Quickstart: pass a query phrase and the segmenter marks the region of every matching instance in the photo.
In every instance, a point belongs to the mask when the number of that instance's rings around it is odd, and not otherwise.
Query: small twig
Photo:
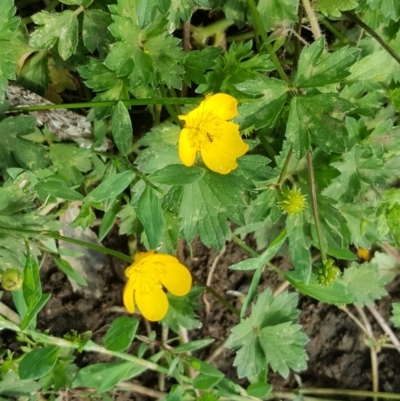
[[[284,291],[289,287],[290,283],[291,282],[286,281],[282,283],[281,283],[279,287],[274,291],[274,297],[275,297]]]
[[[347,308],[347,307],[343,305],[344,306],[339,306],[339,309],[346,313],[356,324],[365,334],[368,338],[369,336],[367,330],[361,321],[354,316]]]
[[[153,389],[136,384],[128,382],[121,382],[117,384],[116,388],[118,389],[118,388],[126,391],[127,390],[137,393],[141,394],[157,399],[162,399],[168,395],[168,394],[163,392],[157,391]]]
[[[400,342],[390,327],[383,318],[374,306],[367,306],[367,307],[370,312],[374,317],[385,333],[389,336],[391,341],[394,345],[396,350],[400,353]]]
[[[210,363],[217,357],[221,354],[225,347],[224,343],[226,342],[224,340],[222,343],[218,345],[204,361],[208,363]]]
[[[226,250],[226,249],[225,245],[222,250],[220,252],[216,257],[213,262],[207,277],[206,284],[207,286],[211,286],[212,278],[217,266],[220,259],[224,254]],[[205,306],[205,315],[208,316],[210,312],[210,304],[208,300],[207,299],[207,295],[205,291],[203,295],[203,299]]]
[[[0,302],[0,314],[12,322],[19,325],[21,323],[21,319],[20,316],[6,305],[4,303]]]
[[[322,35],[319,24],[314,11],[309,0],[302,0],[302,3],[308,17],[314,37],[317,41]]]
[[[161,339],[163,346],[165,345],[168,339],[169,329],[169,327],[167,326],[162,325],[161,338]],[[164,373],[158,373],[158,387],[160,391],[164,391],[165,389],[165,377],[166,377]]]
[[[343,12],[344,15],[351,20],[361,27],[363,29],[377,41],[400,65],[400,55],[396,53],[392,47],[381,38],[379,34],[378,34],[370,27],[366,24],[356,15],[351,12],[345,11],[347,12]]]
[[[370,346],[371,367],[372,379],[372,392],[379,392],[379,374],[378,369],[377,352],[374,346]],[[356,305],[355,307],[359,314],[362,320],[367,331],[368,335],[372,340],[373,338],[376,345],[376,341],[374,337],[373,331],[369,321],[362,308]],[[377,401],[378,397],[374,396],[372,400]]]

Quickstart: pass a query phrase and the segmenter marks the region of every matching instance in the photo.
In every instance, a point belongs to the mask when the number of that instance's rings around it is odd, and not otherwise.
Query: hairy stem
[[[325,264],[327,260],[326,254],[323,242],[322,231],[319,217],[317,199],[315,180],[314,173],[312,155],[310,149],[307,153],[307,161],[309,176],[311,196],[312,209],[318,240],[321,256],[323,264]]]
[[[262,21],[254,0],[247,0],[247,3],[250,10],[256,26],[256,29],[263,42],[272,61],[282,80],[284,80],[290,87],[290,80],[284,71],[280,63],[278,58],[275,53],[271,44],[268,36],[263,26]]]
[[[319,24],[314,11],[311,4],[309,0],[302,0],[302,3],[309,20],[314,37],[316,40],[320,38],[322,36]]]

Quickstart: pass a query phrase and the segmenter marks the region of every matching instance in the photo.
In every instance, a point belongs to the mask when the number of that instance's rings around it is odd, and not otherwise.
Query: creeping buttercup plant
[[[400,244],[400,131],[397,124],[400,107],[400,3],[396,0],[51,0],[0,0],[0,271],[4,291],[10,291],[17,314],[0,311],[0,328],[16,332],[20,348],[0,352],[0,399],[63,399],[77,396],[108,400],[116,391],[146,392],[146,387],[128,384],[147,370],[159,374],[147,396],[167,400],[264,400],[313,393],[312,388],[279,395],[267,379],[271,371],[286,377],[307,368],[306,336],[297,322],[299,293],[342,308],[366,332],[372,360],[372,397],[379,390],[376,357],[379,347],[391,346],[384,337],[374,339],[360,310],[387,295],[385,286],[395,278],[398,261],[387,262]],[[60,339],[38,325],[37,317],[52,295],[41,291],[40,266],[49,259],[81,289],[94,284],[74,263],[85,248],[120,258],[125,262],[126,285],[121,287],[121,315],[111,322],[101,343],[90,340],[91,332],[79,334],[74,327]],[[206,285],[176,256],[196,239],[220,252],[231,241],[247,250],[251,257],[233,264],[229,269],[251,273],[251,284],[238,309],[231,304],[232,298]],[[198,359],[191,354],[207,346],[214,357],[222,347],[210,345],[214,339],[195,337],[194,329],[201,327],[200,295],[205,290],[238,319],[222,343],[236,353],[233,362],[239,380],[229,379],[214,366],[213,357]],[[130,255],[102,246],[101,241],[117,230],[134,244]],[[290,290],[274,294],[271,288],[261,289],[263,270],[270,269],[290,284]],[[75,350],[110,355],[113,361],[77,367]],[[61,104],[64,109],[81,108],[87,116],[57,111],[37,95]],[[94,241],[76,237],[74,230],[88,230],[97,225]],[[145,107],[152,119],[149,130],[137,119]],[[287,253],[292,269],[283,271],[275,261]],[[394,302],[391,322],[399,328],[399,304]],[[361,322],[347,308],[353,303],[361,313]],[[80,251],[64,248],[68,242],[80,246]],[[141,331],[143,321],[156,331]],[[254,248],[244,241],[252,236]],[[78,206],[73,218],[65,217]],[[375,258],[368,249],[379,249]]]

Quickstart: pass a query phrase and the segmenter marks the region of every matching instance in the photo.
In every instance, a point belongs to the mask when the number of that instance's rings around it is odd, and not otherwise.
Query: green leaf
[[[103,241],[103,240],[109,232],[114,225],[115,222],[121,206],[121,202],[119,198],[118,198],[113,201],[111,201],[111,204],[106,211],[101,221],[99,229],[99,241]]]
[[[205,75],[205,71],[213,67],[216,61],[219,57],[221,53],[221,48],[217,47],[207,47],[201,50],[193,50],[187,53],[187,57],[183,61],[185,72],[183,78],[186,84],[190,87],[192,82],[199,84],[205,84],[207,81]]]
[[[198,167],[194,166],[189,168],[180,164],[175,165],[170,165],[163,168],[148,176],[148,179],[156,183],[170,185],[185,185],[190,184],[197,181],[202,178],[205,172],[205,169]]]
[[[108,330],[104,339],[104,347],[112,351],[121,352],[127,349],[131,344],[136,332],[139,323],[136,319],[129,317],[119,317],[114,320]]]
[[[297,294],[285,292],[274,298],[271,290],[267,289],[259,295],[257,302],[253,305],[250,317],[241,320],[239,324],[233,328],[225,346],[238,350],[233,365],[238,367],[238,377],[254,377],[267,368],[267,364],[284,376],[286,376],[290,368],[297,370],[305,369],[307,357],[303,345],[308,341],[307,337],[299,331],[300,327],[292,322],[300,314],[296,307],[297,301]],[[275,344],[274,351],[271,350],[267,342]],[[284,359],[278,361],[278,354]],[[284,342],[280,342],[281,334]]]
[[[390,319],[393,324],[396,328],[399,328],[400,326],[400,303],[393,303],[392,306],[392,316]]]
[[[25,62],[18,76],[17,83],[25,88],[30,90],[42,96],[43,96],[47,90],[50,83],[50,73],[48,65],[48,61],[49,61],[47,52],[41,51],[36,53]]]
[[[358,4],[358,0],[316,0],[314,3],[314,7],[323,14],[336,17],[341,17],[341,11],[347,11],[356,8]]]
[[[291,102],[288,121],[286,131],[286,135],[289,142],[292,146],[297,158],[300,159],[305,156],[306,152],[310,149],[310,145],[313,144],[319,147],[325,152],[330,153],[330,152],[341,153],[345,151],[346,145],[345,140],[348,134],[343,120],[336,117],[339,113],[343,116],[345,112],[351,110],[352,106],[348,101],[339,98],[336,94],[325,94],[294,96]]]
[[[82,286],[86,286],[88,285],[85,279],[74,269],[72,267],[67,261],[53,256],[54,261],[60,269],[62,271],[70,278],[80,285]]]
[[[288,28],[294,25],[298,20],[297,11],[299,0],[260,0],[258,3],[257,8],[260,14],[265,30],[269,31],[275,28],[281,27]]]
[[[0,59],[0,105],[4,102],[6,92],[8,84],[8,80],[14,80],[16,77],[15,73],[16,61],[13,56],[10,46],[18,34],[18,27],[20,22],[19,18],[15,16],[16,10],[13,0],[2,0],[0,3],[0,54],[2,55]]]
[[[181,128],[175,124],[171,124],[173,123],[166,121],[162,123],[155,126],[139,140],[140,145],[148,147],[159,147],[164,148],[168,144],[177,145]],[[144,153],[142,152],[139,157]]]
[[[372,263],[364,263],[360,265],[354,261],[349,268],[345,269],[343,276],[339,278],[338,283],[343,284],[354,297],[354,303],[362,306],[365,305],[372,305],[376,299],[379,299],[387,294],[384,286],[384,282],[380,276],[379,271],[376,265]]]
[[[72,201],[79,201],[83,199],[83,195],[76,191],[72,188],[63,180],[56,176],[53,176],[48,179],[40,182],[34,187],[39,193],[44,192],[49,195],[62,199]]]
[[[20,380],[17,374],[13,370],[9,370],[2,378],[0,382],[0,395],[11,397],[30,397],[42,389],[39,383],[35,381],[30,381]],[[0,397],[0,401],[8,401],[11,399],[7,398]]]
[[[108,177],[97,187],[91,192],[87,195],[84,201],[94,203],[103,201],[107,199],[114,199],[127,188],[135,177],[135,173],[128,170],[123,172],[112,175]]]
[[[156,249],[160,242],[163,236],[165,223],[160,201],[152,188],[147,186],[139,199],[137,211],[137,215],[143,226],[151,250],[152,249]]]
[[[140,222],[137,217],[136,212],[134,206],[128,204],[123,206],[119,213],[120,222],[119,229],[119,235],[125,235],[125,234],[129,235],[133,234],[139,236],[142,231],[142,227]]]
[[[201,327],[201,324],[198,319],[195,310],[201,306],[196,299],[203,293],[203,287],[192,287],[188,295],[181,297],[175,296],[169,293],[167,295],[170,305],[167,314],[163,320],[162,323],[166,325],[176,333],[179,333],[179,327],[181,326],[189,330],[193,329],[197,329]]]
[[[31,36],[30,43],[31,46],[40,50],[47,50],[53,47],[58,42],[58,51],[62,59],[66,60],[75,53],[78,41],[78,24],[77,13],[70,10],[66,10],[59,13],[52,13],[45,11],[40,12],[32,16],[33,22],[39,26],[33,33]]]
[[[90,365],[79,370],[73,381],[73,387],[84,387],[97,388],[100,393],[107,391],[115,387],[116,384],[121,381],[126,380],[141,373],[147,368],[132,362],[122,361],[118,362],[102,363]]]
[[[265,383],[253,383],[248,386],[246,391],[249,396],[263,399],[271,392],[272,388],[271,384]]]
[[[238,90],[255,97],[261,96],[255,102],[244,103],[239,106],[239,115],[234,120],[241,125],[241,129],[246,129],[252,127],[258,129],[266,126],[273,127],[285,103],[287,97],[288,87],[285,82],[275,79],[262,76],[258,76],[256,80],[246,81],[235,85]]]
[[[210,376],[209,376],[205,374],[201,373],[197,375],[193,381],[193,387],[197,389],[202,391],[206,391],[212,388],[222,380],[222,377]]]
[[[180,211],[179,215],[181,218],[181,228],[185,238],[188,242],[192,242],[197,233],[200,237],[202,242],[207,246],[212,246],[218,250],[222,249],[226,240],[230,239],[231,232],[228,220],[229,219],[238,224],[244,224],[243,211],[245,205],[242,196],[241,182],[230,175],[221,175],[210,171],[206,171],[203,177],[197,181],[184,187]]]
[[[351,150],[343,154],[343,161],[332,163],[332,166],[339,170],[341,174],[332,180],[331,185],[322,191],[323,195],[337,200],[341,200],[346,202],[350,201],[362,191],[366,189],[370,185],[381,184],[385,183],[386,178],[389,178],[392,174],[390,171],[385,169],[383,160],[374,156],[371,148],[359,145],[355,145]]]
[[[309,46],[304,48],[300,56],[298,68],[294,82],[294,85],[301,87],[318,87],[338,82],[350,75],[349,69],[357,60],[359,54],[359,50],[355,48],[346,46],[328,55],[323,55],[325,47],[325,39],[322,37]]]
[[[55,366],[60,348],[56,346],[47,346],[42,348],[34,349],[24,356],[19,364],[19,375],[22,380],[28,380],[37,379],[44,376],[50,372],[53,368]]]
[[[390,0],[367,0],[367,3],[373,13],[381,13],[384,17],[392,19],[394,21],[398,21],[400,18],[400,4],[397,2],[393,2]],[[387,23],[390,21],[384,21]]]
[[[185,343],[178,346],[174,348],[173,353],[177,354],[182,353],[191,352],[205,347],[214,342],[214,339],[210,338],[208,339],[196,340]]]
[[[291,259],[296,272],[301,280],[306,284],[308,283],[310,278],[312,267],[310,248],[311,240],[308,232],[308,228],[303,214],[298,214],[296,215],[288,216],[286,222],[287,233],[289,240],[289,246]]]
[[[286,322],[273,326],[268,326],[261,329],[260,334],[260,344],[265,354],[266,361],[269,363],[273,371],[277,372],[285,378],[287,378],[291,369],[295,371],[300,371],[307,368],[307,359],[308,359],[303,346],[309,341],[306,335],[300,331],[301,326],[290,322]]]
[[[269,261],[273,258],[278,251],[286,240],[287,236],[287,232],[285,228],[268,246],[266,250],[257,258],[251,258],[235,264],[229,266],[229,269],[236,270],[254,270],[261,266],[263,266]]]
[[[122,155],[126,156],[129,152],[132,141],[133,132],[131,119],[128,111],[125,105],[120,101],[114,107],[112,113],[111,124],[112,132],[115,144]]]
[[[51,296],[50,294],[42,294],[41,296],[35,304],[30,308],[28,310],[24,318],[21,323],[21,330],[24,330],[28,328],[34,321],[37,315],[42,309],[46,303],[47,303]],[[32,324],[33,327],[36,324]]]
[[[337,282],[332,285],[328,287],[322,286],[318,283],[317,284],[316,275],[312,274],[308,284],[307,284],[297,279],[295,272],[289,272],[285,274],[285,277],[301,294],[309,296],[322,302],[330,304],[348,304],[353,302],[354,298],[352,295],[344,285]]]
[[[254,54],[252,50],[253,45],[252,40],[244,43],[232,43],[227,51],[222,57],[218,57],[210,72],[206,73],[207,84],[200,84],[196,91],[200,93],[215,93],[222,92],[230,94],[235,97],[239,98],[243,96],[241,92],[236,88],[236,84],[239,84],[245,81],[253,80],[260,76],[262,72],[274,70],[273,63],[270,61],[269,56],[265,55]]]
[[[36,122],[34,117],[19,116],[17,117],[10,117],[6,118],[0,122],[0,151],[0,170],[4,173],[7,168],[12,167],[20,166],[25,169],[33,171],[46,167],[48,163],[48,156],[43,145],[31,141],[24,138],[24,136],[36,132]]]
[[[84,14],[83,24],[82,31],[82,36],[83,42],[86,47],[89,51],[93,53],[97,50],[102,53],[106,53],[108,51],[108,47],[111,42],[111,36],[108,30],[108,27],[111,23],[111,19],[110,14],[103,11],[99,9],[85,9]]]

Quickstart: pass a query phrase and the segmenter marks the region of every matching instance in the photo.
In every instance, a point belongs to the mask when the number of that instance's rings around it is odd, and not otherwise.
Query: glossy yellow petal
[[[162,320],[165,316],[168,310],[169,304],[167,297],[161,286],[155,285],[151,291],[143,291],[139,288],[135,293],[135,297],[136,303],[140,311],[145,318],[150,321],[158,321]]]
[[[219,134],[213,136],[214,140],[207,146],[202,147],[201,154],[204,162],[209,169],[220,174],[227,174],[237,168],[237,164],[236,159],[244,154],[248,151],[249,147],[241,138],[239,132],[238,125],[231,122],[224,122],[219,128]]]
[[[184,127],[181,131],[179,139],[179,156],[183,164],[188,167],[192,166],[194,163],[198,149],[195,147],[189,137],[190,130]]]
[[[203,101],[199,107],[203,105],[205,110],[212,112],[216,116],[224,120],[228,120],[233,118],[238,115],[237,107],[238,103],[236,99],[229,95],[223,93],[219,93],[208,97]]]
[[[135,290],[134,285],[135,281],[133,280],[128,280],[128,281],[125,286],[123,292],[123,302],[125,306],[125,307],[129,313],[134,313],[135,309],[134,294]]]
[[[164,254],[157,254],[152,256],[151,262],[157,264],[159,271],[160,281],[163,285],[170,292],[174,295],[179,296],[183,296],[189,293],[192,283],[192,277],[189,270],[183,264],[179,263],[178,259],[170,255]]]

